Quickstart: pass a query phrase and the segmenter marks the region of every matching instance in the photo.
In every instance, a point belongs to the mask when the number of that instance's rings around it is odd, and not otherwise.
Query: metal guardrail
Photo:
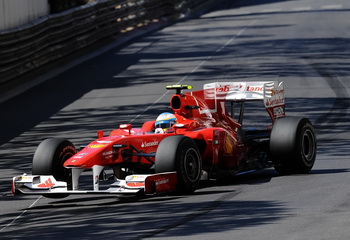
[[[172,18],[178,18],[180,15],[204,5],[214,0],[100,0],[87,5],[81,6],[59,13],[50,15],[39,19],[30,24],[13,29],[0,31],[0,86],[7,83],[20,76],[44,65],[64,57],[74,52],[84,48],[102,39],[129,29],[136,28],[155,19],[159,19],[163,17]]]

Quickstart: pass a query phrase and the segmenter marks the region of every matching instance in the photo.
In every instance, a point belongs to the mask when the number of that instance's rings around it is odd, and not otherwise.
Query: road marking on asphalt
[[[234,36],[228,41],[214,52],[204,60],[189,73],[182,78],[177,84],[180,84],[185,80],[192,74],[197,71],[197,70],[214,56],[218,53],[220,52],[229,45],[231,45],[233,41],[237,39],[240,36],[250,27],[255,24],[255,22],[258,20],[254,20],[246,27],[242,29]]]
[[[247,11],[238,11],[236,12],[235,12],[231,15],[249,15],[254,13],[255,12]]]
[[[242,29],[235,35],[229,40],[215,51],[205,59],[198,65],[194,68],[188,73],[179,81],[175,84],[178,85],[180,84],[185,80],[191,75],[197,71],[197,70],[214,56],[218,53],[220,52],[229,45],[230,45],[239,37],[249,28],[255,24],[257,20],[253,20],[248,26]],[[170,91],[168,90],[162,95],[154,102],[150,105],[143,111],[132,119],[129,123],[131,123],[141,116],[146,112],[149,110],[169,93]]]
[[[30,205],[28,209],[25,210],[19,215],[8,224],[1,229],[0,232],[1,232],[12,225],[13,223],[21,217],[30,209],[40,200],[42,196],[39,196],[41,197],[37,197],[39,198],[37,199]]]
[[[300,7],[292,8],[292,11],[309,11],[313,9],[309,6],[304,6],[306,7]]]
[[[280,12],[283,10],[279,8],[276,9],[266,9],[259,11],[262,13],[271,13]]]
[[[321,7],[321,9],[328,10],[338,9],[342,9],[344,7],[341,5],[325,5]]]

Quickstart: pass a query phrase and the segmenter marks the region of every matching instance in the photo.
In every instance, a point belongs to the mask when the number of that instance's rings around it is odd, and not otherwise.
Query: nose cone
[[[64,167],[69,168],[87,168],[85,169],[91,168],[95,165],[104,165],[105,163],[106,158],[108,157],[110,158],[113,153],[114,153],[112,147],[114,143],[114,141],[108,140],[103,140],[99,139],[99,140],[94,141],[87,146],[82,150],[70,158],[64,163]]]

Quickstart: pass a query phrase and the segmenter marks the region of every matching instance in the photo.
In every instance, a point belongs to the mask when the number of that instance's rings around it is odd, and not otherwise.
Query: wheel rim
[[[302,152],[307,162],[312,162],[314,158],[315,154],[315,139],[313,134],[311,130],[307,129],[304,133],[302,141]]]
[[[192,148],[188,149],[185,155],[184,163],[185,171],[190,181],[193,182],[197,181],[198,178],[200,173],[199,174],[198,168],[199,170],[199,156],[196,150]]]

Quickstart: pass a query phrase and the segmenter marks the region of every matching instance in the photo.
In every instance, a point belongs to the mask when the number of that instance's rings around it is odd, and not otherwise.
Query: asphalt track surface
[[[293,0],[227,1],[200,17],[181,22],[144,36],[121,48],[114,48],[61,74],[38,86],[0,105],[1,116],[0,175],[0,239],[74,239],[260,239],[276,240],[285,239],[349,239],[350,235],[350,146],[349,96],[350,80],[350,29],[349,18],[350,2],[346,0]],[[117,127],[119,123],[131,123],[138,127],[144,120],[155,119],[158,113],[166,111],[171,93],[165,91],[165,85],[178,83],[193,85],[195,89],[201,89],[204,83],[216,81],[247,81],[272,80],[284,81],[286,92],[287,114],[292,116],[309,117],[316,127],[318,140],[318,153],[315,165],[310,174],[302,175],[280,176],[272,169],[230,179],[205,183],[193,195],[185,196],[174,195],[135,199],[118,199],[114,196],[72,196],[62,199],[48,199],[40,196],[9,196],[11,177],[31,170],[31,158],[39,142],[48,137],[64,137],[79,145],[94,139],[96,130],[109,130]],[[258,107],[251,107],[246,117],[253,120],[259,118]]]

